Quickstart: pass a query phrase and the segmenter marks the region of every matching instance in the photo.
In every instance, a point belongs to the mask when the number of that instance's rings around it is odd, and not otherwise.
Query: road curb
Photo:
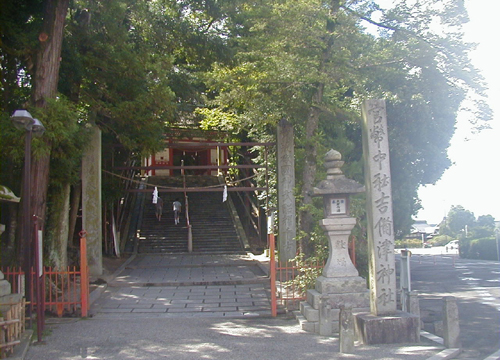
[[[483,360],[500,360],[500,350],[498,350],[498,351],[492,354]]]
[[[23,360],[25,357],[31,342],[32,337],[33,333],[33,330],[27,329],[29,330],[25,330],[23,334],[21,335],[20,344],[14,346],[14,349],[12,355],[7,357],[10,360]]]
[[[441,351],[440,353],[439,353],[427,359],[428,360],[445,360],[452,359],[459,355],[460,354],[462,350],[458,348],[452,348]]]
[[[452,359],[458,355],[462,352],[462,349],[458,348],[449,348],[451,349],[446,349],[438,353],[427,359],[428,360],[445,360]],[[437,343],[441,345],[445,344],[444,343],[444,339],[440,337],[425,331],[421,330],[420,335],[420,336]]]
[[[439,345],[444,345],[444,341],[443,338],[423,330],[420,331],[420,336],[425,338],[429,340],[441,344]]]

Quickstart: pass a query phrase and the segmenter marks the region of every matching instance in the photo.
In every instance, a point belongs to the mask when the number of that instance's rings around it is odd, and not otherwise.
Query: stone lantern
[[[303,329],[325,335],[330,335],[339,331],[339,314],[341,308],[349,308],[356,312],[369,311],[369,291],[367,287],[366,280],[360,277],[349,256],[348,249],[348,239],[356,223],[356,218],[351,217],[349,211],[351,195],[364,192],[364,186],[351,179],[346,178],[340,168],[344,163],[341,159],[341,155],[338,151],[330,150],[325,156],[325,165],[327,172],[327,178],[319,183],[314,189],[313,196],[322,196],[324,207],[324,219],[320,221],[320,225],[327,232],[329,243],[329,256],[321,276],[317,278],[314,290],[309,290],[307,294],[307,302],[301,303],[301,313],[304,319],[301,321]]]
[[[330,150],[325,156],[325,161],[324,165],[327,171],[327,179],[320,182],[314,189],[314,196],[323,196],[324,212],[325,219],[321,220],[321,227],[326,230],[329,238],[329,257],[323,271],[323,276],[327,278],[331,277],[358,276],[359,274],[349,257],[348,250],[348,239],[356,223],[356,219],[350,216],[350,196],[354,194],[365,192],[364,186],[353,180],[347,178],[342,172],[340,168],[345,163],[341,159],[341,155],[338,151]]]

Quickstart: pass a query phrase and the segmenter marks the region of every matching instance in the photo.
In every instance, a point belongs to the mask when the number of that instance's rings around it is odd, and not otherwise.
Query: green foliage
[[[200,122],[200,127],[205,130],[215,130],[215,129],[231,133],[240,131],[235,129],[237,129],[237,119],[236,115],[229,112],[222,111],[218,108],[198,108],[195,110],[195,114],[202,116],[202,120]]]
[[[433,246],[441,246],[445,245],[454,239],[451,236],[447,235],[439,235],[434,237],[428,241]]]
[[[440,234],[450,235],[455,238],[482,238],[494,235],[495,227],[495,219],[490,215],[481,215],[476,219],[474,214],[460,205],[456,206],[452,206],[447,215],[446,220],[440,227]]]
[[[86,127],[83,114],[77,108],[75,104],[69,101],[65,97],[61,96],[55,99],[47,99],[47,105],[44,109],[36,108],[30,109],[33,116],[38,118],[44,125],[46,129],[42,139],[34,139],[32,147],[34,156],[39,156],[49,151],[51,156],[50,161],[50,186],[58,186],[68,183],[73,184],[77,182],[80,178],[81,159],[89,138],[89,133]]]
[[[306,159],[319,164],[324,153],[332,147],[341,152],[348,165],[344,170],[347,176],[362,180],[361,151],[359,121],[359,103],[367,97],[387,98],[393,180],[394,224],[398,238],[409,232],[412,222],[411,218],[420,208],[417,190],[420,185],[435,183],[451,163],[446,153],[454,130],[456,115],[462,101],[469,96],[479,101],[471,111],[471,119],[489,120],[491,114],[484,104],[482,78],[470,63],[467,54],[472,47],[461,40],[462,26],[467,20],[465,9],[448,0],[438,9],[432,1],[423,1],[410,7],[404,2],[387,11],[383,11],[379,35],[368,34],[363,27],[363,19],[369,19],[376,8],[364,1],[352,2],[288,1],[270,1],[254,6],[249,3],[241,7],[237,18],[238,32],[234,61],[226,65],[217,62],[207,77],[207,84],[214,96],[209,105],[237,117],[241,131],[257,137],[284,117],[293,123],[296,135],[296,177],[299,187],[304,187],[301,176]],[[313,112],[319,112],[320,121],[317,130],[311,136],[308,131]],[[443,25],[439,32],[434,31],[430,23]],[[316,179],[321,179],[322,169],[318,168]],[[234,25],[228,19],[228,28]],[[236,128],[231,122],[231,132]]]
[[[113,141],[118,141],[127,148],[142,154],[149,154],[161,148],[161,144],[165,118],[172,118],[174,110],[174,95],[168,84],[168,76],[172,69],[172,57],[167,50],[168,40],[161,37],[162,29],[157,21],[149,23],[144,19],[157,17],[143,2],[120,0],[118,1],[97,1],[90,3],[86,1],[76,1],[70,12],[63,51],[64,55],[61,67],[60,88],[67,96],[85,107],[90,120],[96,122],[103,131],[113,135]],[[105,143],[104,148],[109,148]]]
[[[449,235],[455,237],[461,236],[465,231],[466,227],[470,227],[474,225],[475,221],[475,217],[473,213],[463,208],[463,207],[459,205],[457,206],[452,206],[446,218],[446,221],[441,225],[440,230],[440,234],[444,234]]]
[[[355,236],[355,251],[356,267],[361,277],[368,279],[369,277],[369,256],[367,240],[366,236]],[[358,226],[353,230],[353,234],[355,234],[360,230]]]
[[[460,240],[460,256],[464,258],[474,259],[493,260],[498,260],[497,243],[495,237],[491,237],[487,238],[483,238],[471,240]]]
[[[345,175],[363,183],[362,153],[360,129],[360,103],[367,98],[385,98],[387,103],[391,157],[395,233],[400,238],[410,230],[412,216],[421,208],[417,190],[420,185],[435,183],[450,165],[447,149],[454,130],[456,115],[463,101],[468,99],[470,119],[478,129],[485,126],[492,113],[484,101],[484,81],[467,56],[473,45],[464,43],[462,26],[468,21],[463,2],[453,0],[399,1],[391,9],[381,10],[371,1],[272,0],[261,2],[234,0],[137,1],[133,0],[73,0],[70,5],[66,26],[58,89],[69,101],[60,98],[45,111],[37,115],[47,126],[45,138],[50,149],[36,139],[33,144],[36,155],[51,150],[51,187],[77,179],[76,169],[85,139],[85,123],[94,121],[103,131],[104,159],[111,159],[111,146],[118,142],[126,147],[125,154],[138,158],[162,149],[165,125],[179,124],[226,131],[233,138],[255,141],[274,141],[277,122],[284,118],[293,124],[296,136],[295,144],[297,209],[312,216],[312,229],[299,233],[299,237],[309,237],[318,251],[324,252],[326,241],[316,222],[323,217],[320,199],[304,204],[314,181],[324,179],[323,156],[331,147],[340,151],[346,163],[343,169]],[[8,114],[28,101],[32,86],[31,72],[41,22],[43,0],[4,0],[0,14],[0,57],[2,72],[0,132],[0,149],[9,159],[2,165],[1,180],[16,191],[23,157],[23,140],[9,123]],[[465,212],[458,209],[441,233],[452,236],[468,225],[471,236],[485,236],[491,228],[491,218],[475,222],[459,218]],[[351,213],[360,220],[354,235],[359,239],[359,264],[366,264],[364,197],[359,195],[352,203]],[[270,176],[271,206],[276,206],[276,176]],[[271,151],[267,160],[274,169],[277,155]],[[367,30],[366,25],[378,23],[380,31]],[[306,177],[315,163],[319,165],[314,176]],[[265,157],[261,154],[251,159],[262,164]],[[262,185],[266,179],[258,174],[256,181]]]
[[[395,243],[395,248],[399,249],[410,248],[422,248],[422,240],[420,239],[404,239],[402,240],[396,240]]]
[[[40,0],[2,0],[0,8],[0,64],[2,80],[0,90],[0,109],[9,113],[18,108],[25,108],[26,104],[29,100],[31,93],[31,79],[34,59],[36,50],[39,46],[38,35],[43,21],[42,14],[42,10],[44,1]]]
[[[489,215],[480,215],[477,219],[473,226],[470,230],[470,236],[476,239],[480,238],[484,238],[492,236],[495,234],[495,220],[493,216]]]
[[[324,259],[313,257],[305,259],[304,254],[300,254],[289,262],[296,268],[297,274],[294,278],[290,280],[285,282],[284,285],[286,288],[291,289],[301,295],[306,293],[308,289],[314,288],[316,280],[321,274],[323,269]]]

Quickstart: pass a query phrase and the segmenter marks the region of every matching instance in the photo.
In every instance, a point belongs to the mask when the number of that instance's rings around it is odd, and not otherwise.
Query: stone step
[[[243,251],[237,233],[226,203],[222,203],[222,197],[220,193],[199,192],[188,193],[190,222],[192,227],[193,245],[193,251],[220,251],[226,253]],[[185,217],[181,213],[180,224],[176,226],[173,221],[173,213],[171,207],[171,201],[176,198],[183,199],[184,195],[180,193],[169,193],[161,195],[164,205],[162,220],[158,221],[155,216],[155,207],[150,203],[144,207],[140,235],[139,252],[186,252],[188,231],[185,225]],[[155,184],[159,186],[182,187],[182,179],[174,177],[151,177],[149,180],[150,184]],[[218,184],[217,178],[206,176],[199,177],[191,176],[187,179],[189,187],[206,186]]]
[[[301,329],[307,332],[314,333],[319,333],[319,323],[317,322],[312,322],[307,320],[300,312],[301,311],[294,311],[293,313],[295,317],[298,322]]]

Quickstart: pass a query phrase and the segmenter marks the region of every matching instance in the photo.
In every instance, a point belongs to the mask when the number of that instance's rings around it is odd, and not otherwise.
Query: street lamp
[[[25,293],[26,301],[30,302],[28,309],[28,313],[30,328],[32,323],[31,317],[32,309],[32,293],[31,289],[32,279],[31,266],[32,262],[31,255],[31,225],[32,221],[31,206],[31,146],[32,136],[40,136],[44,133],[45,129],[42,123],[37,119],[33,118],[27,110],[16,110],[11,117],[14,126],[18,129],[25,130],[25,154],[23,194],[23,225],[21,235],[21,239],[23,239],[23,268],[25,275]]]

